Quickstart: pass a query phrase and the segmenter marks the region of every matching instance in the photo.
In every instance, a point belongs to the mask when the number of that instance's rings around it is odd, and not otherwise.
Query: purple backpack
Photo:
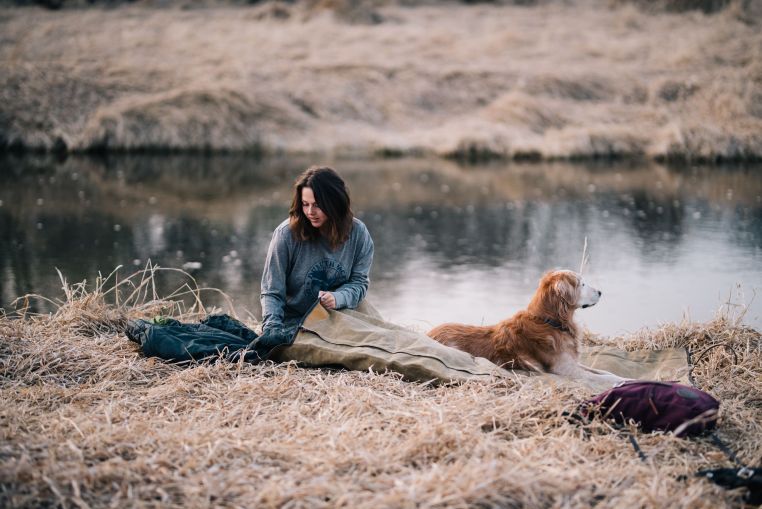
[[[598,414],[622,424],[633,421],[645,432],[660,431],[672,431],[680,437],[700,434],[706,430],[714,429],[717,419],[719,402],[709,394],[700,390],[673,382],[631,381],[612,388],[584,402],[580,407],[580,413],[588,418]]]
[[[709,394],[700,390],[673,382],[632,381],[626,382],[582,403],[578,409],[578,414],[589,418],[598,415],[612,419],[621,425],[633,420],[643,432],[662,431],[672,431],[679,437],[698,435],[705,431],[714,429],[717,422],[719,402]],[[744,496],[744,500],[755,505],[762,503],[762,467],[752,468],[743,465],[732,451],[713,431],[709,437],[714,443],[738,467],[701,470],[695,474],[726,488],[731,489],[746,487],[748,491]],[[647,457],[640,448],[633,434],[629,434],[628,438],[642,460],[646,461]]]

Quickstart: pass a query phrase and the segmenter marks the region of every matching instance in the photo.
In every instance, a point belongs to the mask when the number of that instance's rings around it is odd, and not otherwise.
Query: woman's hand
[[[335,297],[332,292],[319,291],[319,299],[322,306],[327,309],[335,309],[336,303]]]

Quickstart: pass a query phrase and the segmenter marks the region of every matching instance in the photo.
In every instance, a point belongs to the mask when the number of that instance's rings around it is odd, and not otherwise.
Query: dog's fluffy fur
[[[614,385],[624,379],[610,373],[580,365],[577,359],[581,331],[573,319],[575,310],[595,305],[601,296],[601,292],[585,284],[577,273],[565,269],[546,273],[541,280],[538,288],[526,310],[520,311],[508,319],[491,326],[478,326],[450,323],[438,326],[428,332],[428,336],[444,344],[487,359],[498,365],[510,369],[519,369],[548,372],[580,379],[587,379]]]

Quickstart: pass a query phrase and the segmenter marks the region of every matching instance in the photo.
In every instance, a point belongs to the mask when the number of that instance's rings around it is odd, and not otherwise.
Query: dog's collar
[[[541,318],[545,324],[547,324],[554,328],[564,332],[571,332],[569,328],[564,326],[560,321],[555,320],[548,318]]]

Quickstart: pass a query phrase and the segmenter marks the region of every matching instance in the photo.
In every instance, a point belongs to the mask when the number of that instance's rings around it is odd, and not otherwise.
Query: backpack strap
[[[756,506],[762,504],[762,468],[753,469],[743,468],[739,469],[733,468],[718,468],[720,469],[704,470],[695,473],[699,477],[705,477],[712,482],[726,489],[745,488],[749,491],[742,498],[747,503]]]
[[[641,461],[645,462],[647,461],[647,457],[640,447],[639,444],[632,433],[628,433],[628,438],[631,444],[641,460]]]
[[[698,387],[693,376],[693,371],[695,367],[709,351],[721,346],[730,351],[733,356],[733,364],[738,365],[738,357],[736,351],[728,344],[717,343],[702,350],[698,355],[694,363],[691,357],[692,352],[688,348],[687,351],[688,359],[687,359],[689,367],[688,378],[693,387]]]
[[[713,432],[710,437],[714,444],[732,461],[736,464],[736,468],[720,468],[701,470],[694,474],[698,477],[704,477],[715,484],[727,489],[743,488],[747,488],[747,492],[743,498],[747,503],[754,505],[758,505],[762,504],[762,467],[751,468],[742,464],[730,448]]]
[[[727,444],[723,442],[715,432],[712,432],[709,436],[714,445],[725,454],[727,458],[737,465],[743,468],[747,468],[740,462],[735,453],[731,450]]]

